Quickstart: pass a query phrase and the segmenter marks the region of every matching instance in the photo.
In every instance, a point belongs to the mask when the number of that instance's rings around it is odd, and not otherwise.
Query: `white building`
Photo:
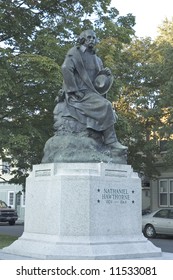
[[[1,158],[0,161],[0,200],[1,200],[5,201],[7,205],[11,207],[16,209],[18,214],[18,220],[20,221],[24,221],[25,203],[25,193],[23,192],[23,188],[21,185],[11,184],[9,183],[10,177],[11,179],[10,172],[10,167],[8,163],[2,162]]]

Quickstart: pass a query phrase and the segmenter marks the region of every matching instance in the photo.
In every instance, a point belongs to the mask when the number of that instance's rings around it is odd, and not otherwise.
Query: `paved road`
[[[158,236],[157,238],[153,239],[149,239],[154,245],[161,248],[163,252],[173,253],[173,236],[169,237],[163,236]],[[4,223],[0,223],[0,234],[5,234],[19,237],[20,236],[22,235],[24,229],[24,225],[20,223],[18,223],[13,226],[9,226],[8,224]]]
[[[163,252],[173,253],[173,236],[170,237],[166,236],[158,236],[158,237],[153,239],[149,239],[154,245],[161,248]]]
[[[15,225],[11,226],[7,223],[0,223],[0,234],[4,234],[13,236],[17,236],[18,237],[22,235],[24,229],[24,225],[21,223],[16,223]]]

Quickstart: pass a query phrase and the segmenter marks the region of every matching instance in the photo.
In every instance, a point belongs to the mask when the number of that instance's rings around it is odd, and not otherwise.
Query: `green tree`
[[[159,28],[159,34],[156,40],[157,46],[157,65],[160,64],[157,68],[158,78],[159,95],[158,102],[158,106],[160,109],[162,117],[161,120],[161,124],[159,128],[159,134],[161,140],[166,141],[167,145],[167,152],[163,158],[164,160],[164,166],[173,165],[173,105],[172,107],[173,99],[173,42],[172,34],[173,30],[173,20],[165,19],[163,23]]]
[[[116,103],[116,108],[119,113],[119,121],[117,125],[117,131],[120,139],[124,140],[125,144],[129,146],[128,162],[132,165],[135,170],[144,174],[147,176],[152,177],[158,174],[157,163],[160,152],[159,142],[163,140],[167,140],[167,147],[168,151],[163,158],[165,167],[173,163],[173,114],[172,102],[173,94],[172,90],[173,86],[173,43],[171,35],[173,28],[173,22],[167,20],[160,26],[160,34],[153,42],[150,37],[141,39],[137,38],[132,41],[130,45],[125,45],[116,64],[116,73],[117,95],[115,99]]]
[[[129,148],[128,162],[132,165],[135,170],[144,174],[150,177],[156,173],[155,162],[155,156],[158,151],[157,139],[154,133],[156,127],[158,127],[158,122],[156,105],[157,93],[157,84],[155,84],[155,68],[153,65],[153,51],[155,47],[150,38],[139,39],[137,37],[129,46],[125,46],[121,56],[120,62],[117,69],[117,78],[119,85],[119,94],[117,100],[117,109],[120,113],[120,120],[117,128],[121,139],[123,139]]]
[[[101,42],[102,40],[111,48],[109,40],[119,40],[121,44],[129,42],[134,32],[133,28],[134,24],[134,18],[131,14],[126,17],[119,17],[117,9],[109,8],[110,0],[98,1],[94,0],[90,1],[82,0],[78,1],[74,0],[69,1],[59,0],[8,0],[4,1],[0,0],[0,21],[1,25],[0,38],[0,76],[1,80],[0,91],[0,98],[1,102],[0,113],[0,124],[1,128],[0,139],[0,154],[3,160],[8,160],[16,167],[13,172],[14,177],[11,182],[24,184],[28,171],[33,164],[40,163],[45,142],[53,133],[53,118],[52,113],[55,105],[54,101],[62,84],[62,80],[60,68],[66,52],[69,47],[74,43],[82,29],[93,28],[97,31]],[[108,60],[103,54],[103,59]],[[106,38],[111,38],[107,41],[106,42]]]

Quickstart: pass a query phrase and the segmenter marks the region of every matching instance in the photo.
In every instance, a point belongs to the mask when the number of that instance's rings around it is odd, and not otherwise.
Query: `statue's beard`
[[[94,48],[94,44],[93,43],[89,43],[87,47],[89,51],[90,49],[92,51]]]
[[[89,45],[88,46],[92,48],[94,47],[94,43],[89,43]]]

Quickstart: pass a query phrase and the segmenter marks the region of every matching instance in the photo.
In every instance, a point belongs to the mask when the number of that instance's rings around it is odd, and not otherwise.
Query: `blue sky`
[[[157,34],[157,27],[162,24],[163,20],[167,17],[170,21],[173,17],[173,0],[112,0],[112,6],[116,7],[119,11],[122,16],[127,15],[125,14],[132,13],[136,18],[136,26],[135,24],[136,35],[139,37],[144,37],[149,36],[153,38],[158,35]]]

